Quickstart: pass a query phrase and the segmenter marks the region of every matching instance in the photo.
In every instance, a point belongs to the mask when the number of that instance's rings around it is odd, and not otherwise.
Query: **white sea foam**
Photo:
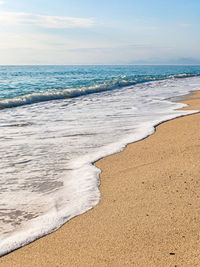
[[[99,170],[91,164],[100,158],[122,150],[127,144],[144,138],[154,132],[155,126],[164,121],[196,112],[175,110],[186,105],[178,103],[174,103],[166,99],[172,97],[185,94],[193,90],[199,90],[200,76],[183,79],[175,79],[144,83],[122,88],[118,90],[84,96],[74,99],[59,100],[46,103],[40,103],[15,109],[2,110],[0,121],[1,156],[0,169],[1,178],[0,183],[2,189],[0,195],[0,218],[2,222],[0,228],[1,234],[0,255],[3,255],[17,248],[53,231],[71,218],[88,210],[98,203],[100,197],[99,186]]]
[[[54,100],[64,99],[68,98],[72,98],[95,93],[102,92],[115,89],[121,88],[119,87],[136,85],[138,83],[144,83],[148,81],[149,78],[149,81],[156,79],[156,78],[151,77],[147,78],[144,77],[139,79],[136,78],[132,80],[130,80],[122,79],[126,77],[127,76],[124,76],[120,79],[113,79],[113,80],[87,87],[71,88],[64,89],[60,90],[50,90],[37,92],[29,94],[25,94],[17,97],[8,98],[0,100],[0,109],[16,107],[26,105]],[[194,74],[184,73],[182,74],[178,74],[170,75],[167,79],[176,78],[197,77],[200,75],[198,74]],[[164,79],[162,76],[161,81]]]

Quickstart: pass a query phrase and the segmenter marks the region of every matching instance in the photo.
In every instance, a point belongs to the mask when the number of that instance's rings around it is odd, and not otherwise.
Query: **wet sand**
[[[148,267],[153,266],[176,267],[200,266],[200,113],[168,121],[158,126],[155,134],[141,141],[128,145],[124,151],[102,159],[95,164],[102,170],[100,187],[102,198],[99,205],[90,211],[69,221],[57,231],[5,256],[0,259],[0,266],[10,267],[25,266],[46,266],[51,267],[72,266],[111,266],[115,267],[132,266]],[[200,109],[200,93],[196,92],[182,102],[190,104],[189,109]]]

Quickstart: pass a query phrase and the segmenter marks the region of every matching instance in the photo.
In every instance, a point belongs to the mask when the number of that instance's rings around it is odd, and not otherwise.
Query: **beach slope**
[[[200,130],[200,113],[183,117],[166,122],[157,127],[155,134],[141,141],[128,145],[124,151],[105,158],[94,164],[102,170],[100,188],[102,196],[100,204],[90,211],[71,220],[57,231],[5,256],[0,259],[0,266],[12,267],[23,266],[49,266],[81,266],[111,266],[115,267],[130,266],[145,267],[174,266],[200,266]],[[192,94],[184,103],[188,103],[191,109],[200,109],[200,92]]]

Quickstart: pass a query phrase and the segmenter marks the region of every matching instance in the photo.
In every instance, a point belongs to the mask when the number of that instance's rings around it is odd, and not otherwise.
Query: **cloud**
[[[192,24],[183,23],[178,25],[183,28],[188,28],[192,26]]]
[[[73,17],[53,16],[48,16],[36,14],[17,12],[2,12],[4,11],[0,12],[0,26],[17,25],[30,25],[37,26],[45,28],[64,29],[67,28],[85,28],[92,27],[94,24],[94,20],[90,18],[77,18]]]
[[[33,34],[26,34],[20,33],[22,34],[17,33],[1,32],[0,30],[0,41],[1,39],[0,46],[0,50],[9,49],[48,49],[48,40],[51,40],[49,35]]]
[[[3,4],[4,4],[4,0],[0,0],[0,5]]]
[[[4,50],[21,49],[28,49],[37,51],[40,50],[42,51],[47,50],[52,52],[52,53],[56,51],[61,51],[64,53],[68,51],[72,51],[80,49],[84,50],[85,49],[93,49],[93,44],[92,44],[86,40],[84,41],[78,42],[68,38],[66,35],[56,36],[54,34],[44,33],[31,33],[33,32],[25,33],[27,32],[14,33],[2,31],[0,31],[0,52]],[[99,46],[102,47],[101,43]]]

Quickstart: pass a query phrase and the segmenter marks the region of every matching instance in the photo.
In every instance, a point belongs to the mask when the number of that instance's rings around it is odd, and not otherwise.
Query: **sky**
[[[136,0],[42,0],[0,0],[0,65],[37,64],[157,64],[200,64],[200,0]]]

